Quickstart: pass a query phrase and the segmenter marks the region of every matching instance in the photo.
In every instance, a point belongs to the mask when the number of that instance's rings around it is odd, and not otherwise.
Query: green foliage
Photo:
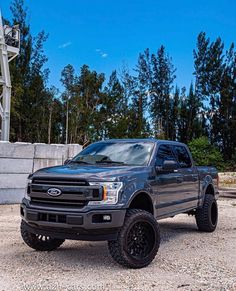
[[[199,114],[202,107],[202,105],[194,90],[192,82],[187,95],[185,86],[182,88],[181,93],[179,99],[179,112],[176,117],[177,123],[178,134],[177,135],[177,139],[185,143],[187,143],[194,138],[199,137],[204,134],[204,127],[203,125],[205,121],[204,115]],[[174,93],[177,94],[178,92]]]
[[[61,81],[65,88],[62,98],[65,113],[66,113],[64,127],[67,123],[66,120],[68,120],[68,139],[65,139],[70,143],[79,143],[83,144],[89,141],[94,140],[96,136],[101,128],[100,117],[98,113],[103,99],[104,93],[102,92],[102,88],[105,78],[104,74],[99,74],[95,71],[91,71],[87,65],[82,66],[79,75],[77,76],[74,69],[71,65],[68,65],[62,70]],[[62,134],[66,137],[66,131]]]
[[[205,108],[203,108],[207,117],[208,128],[206,127],[207,131],[212,143],[218,143],[225,159],[230,160],[235,153],[236,143],[236,97],[236,53],[234,50],[234,44],[231,44],[230,48],[224,55],[224,44],[219,37],[214,41],[212,43],[203,32],[199,34],[197,42],[197,48],[194,52],[194,58],[196,81],[196,93],[199,99],[205,101]]]
[[[101,122],[101,126],[99,130],[99,138],[123,138],[128,136],[128,130],[130,111],[128,107],[128,101],[124,93],[124,89],[119,79],[118,80],[117,72],[113,71],[109,79],[108,85],[105,87],[104,92],[102,103],[98,112],[100,116]]]
[[[132,134],[137,137],[145,137],[150,134],[149,129],[149,125],[146,116],[147,112],[148,100],[148,93],[150,90],[151,79],[151,75],[150,58],[149,49],[145,49],[144,53],[139,54],[137,64],[135,70],[135,76],[130,76],[131,84],[131,91],[130,89],[131,97],[130,95],[131,101],[131,109],[130,113],[133,121],[132,128]]]
[[[209,139],[205,136],[203,136],[192,140],[188,145],[191,151],[193,158],[196,163],[196,165],[202,166],[206,165],[210,166],[214,166],[218,168],[219,170],[223,170],[225,166],[224,167],[224,162],[222,154],[220,152],[219,148],[214,145],[210,144]]]
[[[171,136],[171,129],[175,131],[174,125],[175,121],[172,120],[172,125],[171,122],[172,113],[171,110],[171,106],[172,100],[171,95],[173,87],[173,82],[176,78],[175,73],[175,69],[172,63],[172,60],[166,52],[165,47],[162,45],[158,50],[156,55],[152,53],[151,60],[152,72],[150,93],[151,97],[151,103],[150,110],[154,128],[154,134],[157,138],[158,136],[163,135],[165,139],[169,139]]]

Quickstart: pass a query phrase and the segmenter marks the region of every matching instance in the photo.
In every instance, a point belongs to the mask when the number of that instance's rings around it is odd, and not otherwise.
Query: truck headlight
[[[28,200],[32,200],[31,199],[29,195],[30,191],[30,186],[32,182],[32,180],[33,179],[29,178],[27,180],[26,188],[25,189],[24,198]]]
[[[100,201],[91,201],[87,204],[90,205],[112,205],[117,203],[118,201],[118,199],[119,193],[123,185],[123,183],[121,182],[91,182],[88,184],[98,186],[98,185],[103,187],[103,199]]]

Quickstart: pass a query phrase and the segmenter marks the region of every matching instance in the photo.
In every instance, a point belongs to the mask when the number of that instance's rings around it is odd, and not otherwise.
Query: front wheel
[[[36,234],[29,232],[26,226],[26,224],[22,219],[21,226],[21,234],[22,238],[27,245],[32,248],[38,251],[51,251],[56,249],[65,241],[62,239],[56,239],[46,235]]]
[[[218,209],[217,202],[214,196],[210,194],[206,194],[205,197],[205,199],[202,208],[197,209],[196,214],[195,216],[197,225],[199,230],[202,231],[209,232],[213,232],[216,228],[218,220]]]
[[[133,268],[141,268],[146,266],[150,264],[155,257],[157,253],[159,247],[160,241],[160,233],[158,224],[153,215],[143,210],[135,209],[129,209],[127,213],[123,227],[119,230],[117,241],[108,241],[108,247],[111,255],[116,262],[126,267]]]

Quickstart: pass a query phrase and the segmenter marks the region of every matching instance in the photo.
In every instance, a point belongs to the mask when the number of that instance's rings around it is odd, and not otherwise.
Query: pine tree
[[[188,122],[186,134],[186,141],[188,142],[192,140],[193,138],[197,138],[203,135],[204,133],[203,129],[201,128],[202,124],[201,117],[200,111],[201,113],[202,104],[201,102],[194,91],[193,83],[190,83],[189,93],[186,100],[188,113]]]
[[[102,133],[100,134],[101,138],[122,138],[127,137],[128,131],[129,116],[128,101],[124,93],[124,89],[121,83],[118,78],[116,71],[112,71],[109,81],[106,87],[105,87],[101,106],[99,112],[100,119],[102,123],[101,129]]]
[[[185,143],[187,142],[187,137],[188,119],[188,113],[187,102],[186,89],[184,86],[181,90],[180,100],[179,111],[179,116],[177,124],[178,124],[178,140]]]
[[[170,139],[172,140],[176,140],[178,136],[178,120],[179,116],[180,96],[180,92],[178,87],[176,86],[173,98],[171,98],[170,103],[171,112],[170,117]]]
[[[62,130],[64,125],[62,121],[63,121],[63,104],[61,100],[57,97],[59,93],[57,87],[56,89],[53,85],[48,91],[48,96],[47,101],[48,99],[47,108],[49,113],[48,120],[48,144],[53,143],[61,143],[63,142],[62,135]]]
[[[212,143],[216,143],[221,149],[225,158],[229,160],[235,157],[235,150],[236,144],[235,140],[236,118],[235,112],[236,80],[236,58],[233,43],[224,56],[224,45],[220,38],[217,38],[214,42],[210,42],[210,38],[206,38],[206,33],[201,33],[198,38],[197,49],[194,53],[197,94],[205,100],[208,120],[205,125],[209,124],[209,129],[208,133]]]
[[[193,50],[194,60],[194,74],[196,79],[195,83],[195,87],[196,95],[197,95],[199,99],[203,101],[207,96],[206,95],[208,94],[207,85],[208,74],[207,70],[208,66],[208,50],[210,41],[209,38],[206,38],[206,33],[202,32],[198,35],[197,40],[197,48]]]
[[[68,112],[69,118],[69,122],[68,129],[69,127],[68,142],[71,143],[77,143],[84,144],[95,140],[98,138],[101,127],[99,116],[99,108],[102,103],[103,93],[102,89],[105,78],[104,74],[99,74],[95,71],[91,71],[87,65],[83,65],[78,76],[74,73],[74,69],[70,64],[63,69],[61,81],[62,81],[65,87],[65,91],[62,96],[64,102],[68,103],[69,100]]]
[[[28,83],[26,100],[30,106],[27,115],[27,131],[25,134],[25,140],[40,142],[47,142],[47,138],[48,120],[49,113],[47,103],[48,105],[48,89],[46,85],[48,78],[49,70],[43,68],[47,60],[43,50],[43,45],[47,38],[47,36],[44,32],[40,32],[33,40],[33,48],[31,57],[30,72],[30,77]]]
[[[125,113],[126,115],[127,129],[127,133],[125,137],[131,138],[133,137],[137,137],[137,123],[136,119],[137,115],[137,109],[133,104],[133,93],[135,85],[134,84],[134,78],[130,73],[128,67],[123,65],[122,69],[121,70],[120,79],[123,90],[124,99],[127,105],[127,108]]]
[[[131,100],[131,115],[133,118],[133,135],[137,137],[145,137],[149,135],[149,126],[147,118],[147,112],[148,98],[150,90],[151,82],[151,73],[150,62],[149,49],[146,49],[143,54],[139,54],[138,63],[135,69],[136,76],[133,77],[131,83],[130,82],[131,87],[130,91],[132,95]]]
[[[219,129],[219,135],[220,146],[222,149],[225,159],[229,160],[233,158],[236,159],[236,53],[234,50],[234,44],[231,44],[230,49],[226,53],[225,67],[222,78],[221,84],[221,88],[220,93],[221,97],[219,101],[219,116],[217,125]]]
[[[196,81],[196,92],[197,96],[200,101],[205,101],[205,105],[209,122],[210,127],[209,128],[210,132],[209,133],[212,142],[218,142],[219,137],[218,134],[219,128],[218,130],[219,108],[220,94],[221,82],[224,70],[224,64],[223,60],[224,58],[223,51],[224,45],[219,37],[213,42],[211,43],[209,38],[206,38],[206,34],[202,32],[199,34],[197,42],[197,48],[194,52],[194,58]]]
[[[63,135],[65,136],[65,142],[67,145],[70,133],[71,135],[71,129],[73,121],[71,113],[71,106],[70,101],[73,97],[74,93],[74,86],[76,79],[74,67],[72,65],[68,64],[68,65],[64,67],[61,73],[61,81],[65,88],[65,90],[62,95],[62,98],[64,106],[65,125],[64,127],[65,131]],[[69,118],[70,120],[70,126],[69,123]]]
[[[171,59],[167,54],[164,46],[161,46],[157,52],[157,55],[152,54],[151,61],[153,75],[152,73],[151,99],[151,106],[150,110],[154,126],[154,133],[158,138],[158,132],[160,123],[162,124],[164,133],[164,138],[169,139],[171,135],[170,129],[171,125],[170,126],[171,112],[171,94],[173,87],[173,82],[175,78],[175,69],[172,63]]]

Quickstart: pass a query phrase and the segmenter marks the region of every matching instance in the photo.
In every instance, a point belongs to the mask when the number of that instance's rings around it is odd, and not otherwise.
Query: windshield
[[[86,164],[86,163],[91,164],[107,164],[128,165],[133,165],[140,166],[147,165],[151,155],[155,143],[149,142],[100,142],[92,144],[85,149],[74,158],[73,158],[72,162]]]

